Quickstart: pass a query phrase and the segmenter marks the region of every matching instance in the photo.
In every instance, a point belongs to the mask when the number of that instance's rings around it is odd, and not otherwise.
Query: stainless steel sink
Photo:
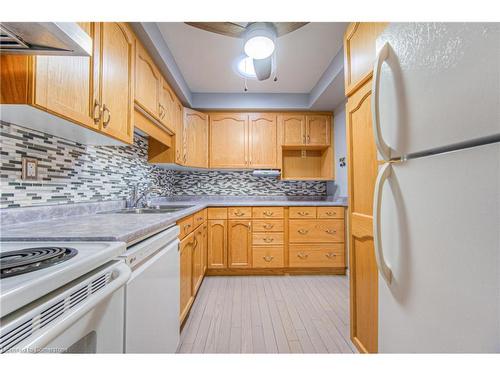
[[[108,214],[112,213],[123,214],[152,214],[171,213],[186,209],[192,207],[192,205],[170,205],[168,206],[163,206],[144,208],[127,208],[111,211],[99,212],[102,214]]]

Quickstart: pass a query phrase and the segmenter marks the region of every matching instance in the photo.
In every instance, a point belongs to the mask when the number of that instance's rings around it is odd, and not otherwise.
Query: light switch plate
[[[22,160],[22,179],[25,180],[37,180],[38,178],[38,160],[33,158],[23,157]]]

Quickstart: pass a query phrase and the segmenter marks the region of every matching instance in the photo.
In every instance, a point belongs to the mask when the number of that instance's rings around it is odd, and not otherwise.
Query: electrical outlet
[[[344,157],[340,157],[339,160],[339,166],[341,167],[345,167],[346,165],[346,158]]]
[[[38,176],[38,160],[33,158],[23,157],[22,160],[22,179],[25,180],[37,180]]]

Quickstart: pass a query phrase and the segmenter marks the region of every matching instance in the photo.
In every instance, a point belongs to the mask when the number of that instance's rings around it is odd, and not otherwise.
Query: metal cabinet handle
[[[188,230],[191,226],[191,224],[185,224],[183,228],[185,229],[183,230]]]
[[[268,224],[270,223],[264,225],[264,229],[271,229],[275,226],[272,224]]]
[[[239,217],[243,216],[244,214],[244,213],[240,211],[236,211],[234,214]]]
[[[160,103],[159,106],[159,115],[160,119],[163,119],[165,114],[163,106]]]
[[[333,229],[328,229],[324,231],[329,234],[333,234],[332,235],[337,233],[337,231]]]
[[[306,137],[307,136],[303,135],[303,144],[306,144]]]
[[[335,216],[336,214],[336,212],[334,211],[327,211],[326,214],[328,216]]]
[[[335,253],[331,252],[324,255],[326,256],[326,257],[330,259],[332,259],[336,257],[337,255]]]
[[[310,142],[310,137],[311,136],[307,135],[307,144],[311,143]]]
[[[310,231],[309,230],[301,228],[301,229],[298,230],[298,233],[301,234],[305,235],[306,234]]]
[[[275,239],[270,237],[266,237],[262,239],[264,240],[263,241],[267,243],[270,243]]]
[[[102,114],[102,110],[99,102],[96,98],[94,102],[93,115],[93,120],[96,125],[101,119]],[[97,116],[96,113],[96,109],[97,111]]]
[[[273,256],[267,255],[268,256],[264,256],[263,259],[267,262],[271,262],[274,258]]]
[[[300,211],[299,210],[298,215],[303,216],[308,216],[309,214],[308,212]]]
[[[104,104],[103,107],[102,111],[103,115],[103,127],[106,128],[108,126],[111,119],[111,113],[108,107]],[[104,118],[107,111],[108,116],[107,120],[104,120]]]
[[[385,142],[382,137],[380,123],[379,102],[380,72],[383,62],[389,57],[390,49],[390,45],[386,42],[382,47],[378,53],[374,67],[373,74],[371,106],[372,110],[372,123],[374,138],[378,151],[381,155],[383,160],[388,161],[391,159],[391,149]]]
[[[267,217],[272,216],[274,215],[274,212],[272,211],[265,211],[263,212],[264,216],[269,216]]]
[[[297,257],[302,258],[300,259],[304,259],[308,258],[308,254],[307,254],[303,252],[299,252],[297,255]]]

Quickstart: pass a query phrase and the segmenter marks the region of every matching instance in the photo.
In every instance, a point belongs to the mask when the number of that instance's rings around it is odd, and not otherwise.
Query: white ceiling
[[[156,23],[178,66],[191,92],[196,93],[243,93],[244,81],[234,70],[234,64],[243,53],[243,40],[201,30],[183,23]],[[277,49],[278,83],[270,79],[263,82],[248,80],[249,93],[309,93],[316,84],[334,57],[342,47],[343,36],[347,23],[310,23],[295,31],[277,39]]]

